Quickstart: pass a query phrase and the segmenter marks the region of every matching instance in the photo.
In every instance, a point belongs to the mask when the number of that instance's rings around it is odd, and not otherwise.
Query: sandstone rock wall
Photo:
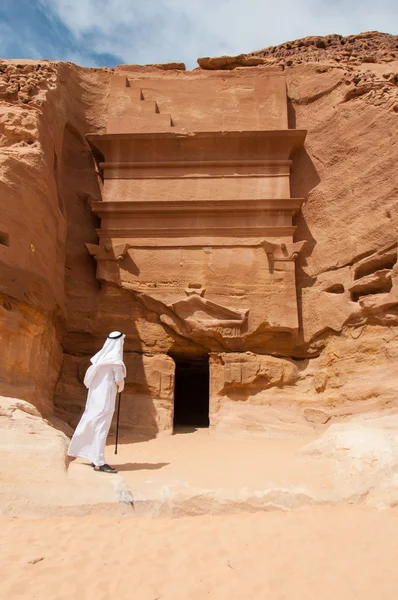
[[[322,429],[334,419],[344,419],[361,412],[388,408],[395,404],[398,311],[397,280],[397,184],[395,174],[398,152],[395,141],[398,113],[398,37],[372,33],[359,36],[308,38],[248,55],[199,60],[202,69],[235,69],[250,80],[255,72],[283,72],[287,83],[289,128],[308,129],[305,147],[294,155],[290,195],[307,198],[296,220],[295,241],[308,240],[296,263],[300,334],[294,345],[260,334],[250,353],[225,353],[223,348],[215,348],[210,362],[213,373],[210,406],[211,423],[220,427],[239,427],[273,433],[297,433],[311,427]],[[171,428],[174,362],[167,354],[200,353],[201,348],[181,337],[160,321],[157,311],[133,290],[97,283],[96,266],[84,244],[96,244],[98,222],[90,210],[90,202],[101,200],[101,185],[84,135],[105,130],[110,79],[110,70],[84,69],[68,64],[6,61],[0,65],[0,177],[2,212],[0,219],[0,342],[7,351],[0,353],[0,393],[28,400],[45,412],[52,411],[54,391],[58,414],[75,426],[86,400],[82,377],[91,356],[110,329],[122,328],[127,334],[126,353],[129,370],[122,424],[145,432]],[[119,67],[118,72],[149,79],[185,78],[186,83],[210,74],[152,67]]]

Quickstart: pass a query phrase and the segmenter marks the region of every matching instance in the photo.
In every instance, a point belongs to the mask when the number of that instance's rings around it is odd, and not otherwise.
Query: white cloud
[[[174,61],[185,61],[189,67],[193,68],[197,57],[247,52],[309,35],[325,35],[331,33],[351,34],[369,30],[376,30],[394,33],[398,30],[398,3],[394,0],[333,0],[286,0],[282,2],[266,0],[40,0],[41,5],[54,14],[82,41],[87,40],[88,49],[97,53],[109,53],[121,56],[126,63],[150,63]]]

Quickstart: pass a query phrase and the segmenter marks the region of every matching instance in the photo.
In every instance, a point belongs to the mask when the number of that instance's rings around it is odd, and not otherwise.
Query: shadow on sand
[[[193,433],[197,431],[198,429],[198,427],[192,426],[176,426],[173,431],[173,435],[186,434]]]
[[[113,464],[112,466],[121,472],[124,471],[151,470],[157,470],[163,468],[171,463],[165,462],[161,462],[159,463],[135,463]]]

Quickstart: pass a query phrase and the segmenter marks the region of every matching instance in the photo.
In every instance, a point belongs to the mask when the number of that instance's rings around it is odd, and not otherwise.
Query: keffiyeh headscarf
[[[123,348],[125,336],[123,333],[116,331],[109,334],[102,349],[91,358],[90,360],[92,364],[87,371],[84,380],[84,384],[88,389],[99,367],[105,365],[121,365],[124,370],[124,375],[126,375],[126,368],[123,359]]]

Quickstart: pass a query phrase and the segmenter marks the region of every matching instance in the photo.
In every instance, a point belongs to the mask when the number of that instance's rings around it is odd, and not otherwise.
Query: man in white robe
[[[68,450],[68,455],[72,457],[81,457],[89,460],[96,471],[111,473],[118,472],[106,463],[104,454],[106,441],[114,413],[117,392],[122,392],[126,375],[126,369],[123,359],[123,347],[125,335],[120,332],[112,332],[108,337],[102,349],[91,358],[91,365],[85,374],[84,383],[88,390],[88,395],[85,410],[71,440]]]

